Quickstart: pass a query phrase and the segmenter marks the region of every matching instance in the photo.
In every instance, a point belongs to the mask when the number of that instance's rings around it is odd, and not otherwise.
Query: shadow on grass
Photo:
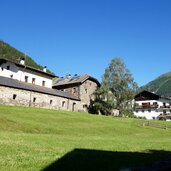
[[[142,169],[138,169],[136,168],[145,167],[150,168],[155,163],[162,160],[167,158],[167,157],[171,156],[171,152],[165,151],[149,150],[151,151],[145,152],[123,152],[101,151],[97,150],[79,149],[74,149],[74,150],[64,155],[64,156],[43,169],[43,171],[50,171],[52,170],[63,171],[110,171],[119,170],[127,168],[135,168],[132,170],[134,170],[138,171]]]

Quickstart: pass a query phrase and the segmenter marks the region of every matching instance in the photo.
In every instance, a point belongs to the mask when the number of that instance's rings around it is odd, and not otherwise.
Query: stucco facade
[[[2,76],[18,80],[24,82],[25,82],[33,84],[50,88],[52,88],[52,76],[48,76],[50,75],[45,72],[36,70],[35,70],[30,67],[25,67],[25,66],[21,64],[17,64],[17,66],[15,63],[8,61],[6,61],[0,65],[0,76]]]

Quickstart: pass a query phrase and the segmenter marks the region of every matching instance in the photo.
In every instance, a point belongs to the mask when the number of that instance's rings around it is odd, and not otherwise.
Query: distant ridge
[[[145,90],[156,93],[157,94],[162,96],[171,97],[171,72],[166,72],[168,73],[163,74],[147,84],[141,87],[140,86],[140,91]]]
[[[8,59],[14,61],[15,61],[20,57],[25,57],[26,66],[27,65],[33,67],[37,69],[41,69],[42,70],[43,68],[44,67],[38,64],[30,57],[21,52],[10,45],[1,40],[0,41],[0,58],[3,58]],[[53,73],[49,70],[46,70],[50,73]]]

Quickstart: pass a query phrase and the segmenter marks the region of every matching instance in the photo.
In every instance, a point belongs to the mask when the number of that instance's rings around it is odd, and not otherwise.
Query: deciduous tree
[[[102,78],[102,81],[101,88],[95,92],[94,108],[95,106],[97,111],[97,108],[105,114],[107,113],[111,113],[112,109],[117,109],[119,110],[121,115],[124,114],[124,111],[129,109],[132,100],[138,87],[135,81],[134,80],[132,75],[128,69],[127,69],[125,64],[123,60],[119,58],[114,58],[106,69],[104,74]]]

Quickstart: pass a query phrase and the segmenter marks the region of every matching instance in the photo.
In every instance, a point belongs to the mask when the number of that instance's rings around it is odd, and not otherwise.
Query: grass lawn
[[[28,170],[32,171],[41,170],[78,170],[82,171],[99,170],[111,171],[129,167],[148,165],[171,154],[171,129],[167,129],[153,128],[145,126],[140,126],[137,119],[119,118],[92,115],[84,113],[61,111],[42,109],[6,106],[0,105],[0,170],[4,171],[13,170],[19,171]],[[163,122],[166,124],[171,125],[171,122]]]

